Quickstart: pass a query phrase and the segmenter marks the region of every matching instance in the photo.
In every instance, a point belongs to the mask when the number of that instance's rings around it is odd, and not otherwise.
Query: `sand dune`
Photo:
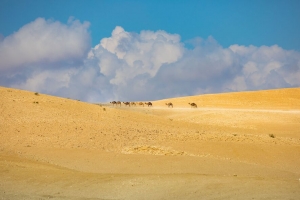
[[[177,106],[184,107],[182,106],[188,107],[190,106],[186,103],[193,102],[197,103],[198,107],[213,107],[234,108],[268,109],[300,109],[300,103],[299,101],[300,97],[300,88],[289,88],[285,89],[279,89],[260,91],[236,92],[232,93],[214,94],[200,95],[196,96],[182,97],[171,99],[157,101],[157,105],[164,105],[164,102],[172,102],[175,108]]]
[[[300,88],[204,95],[166,99],[153,102],[153,107],[114,107],[109,104],[94,104],[9,88],[0,87],[0,199],[148,199],[300,199]],[[199,108],[190,108],[189,102],[196,102]],[[173,102],[174,108],[168,108],[164,103]]]

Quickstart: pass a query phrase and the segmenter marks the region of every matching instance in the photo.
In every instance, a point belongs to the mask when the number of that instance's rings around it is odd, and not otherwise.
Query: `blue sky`
[[[0,85],[31,90],[90,101],[107,101],[114,99],[135,100],[167,98],[177,96],[222,92],[267,89],[300,86],[300,63],[299,59],[300,45],[300,1],[294,0],[281,1],[277,0],[267,1],[257,0],[251,1],[223,0],[213,1],[158,1],[154,0],[148,1],[129,1],[37,0],[0,0],[0,53],[3,57],[0,63]],[[89,84],[83,77],[89,77]]]
[[[270,1],[264,0],[245,1],[231,0],[202,1],[200,0],[183,1],[173,0],[159,1],[155,0],[147,1],[143,0],[111,1],[91,0],[87,1],[79,0],[55,0],[51,1],[47,0],[1,0],[0,13],[0,33],[5,36],[9,35],[24,25],[34,20],[38,17],[66,22],[71,15],[82,21],[89,21],[91,25],[90,29],[92,37],[92,44],[95,45],[104,37],[108,37],[116,25],[121,26],[126,30],[130,32],[139,32],[142,30],[164,30],[170,33],[175,33],[180,35],[183,41],[198,37],[206,38],[211,35],[224,47],[234,44],[259,46],[264,45],[272,45],[276,44],[286,49],[300,50],[300,1],[296,0],[274,0]]]

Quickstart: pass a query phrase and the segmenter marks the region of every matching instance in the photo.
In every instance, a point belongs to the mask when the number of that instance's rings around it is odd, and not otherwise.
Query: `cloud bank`
[[[206,39],[195,38],[185,43],[180,40],[180,36],[176,34],[171,34],[164,31],[142,31],[138,33],[131,33],[118,26],[112,31],[110,38],[103,38],[96,46],[91,48],[90,44],[89,23],[71,19],[65,24],[55,21],[39,18],[24,26],[17,32],[0,40],[0,85],[34,91],[93,102],[105,102],[113,100],[132,101],[153,100],[181,96],[223,92],[268,89],[300,86],[300,52],[294,51],[287,51],[276,45],[259,47],[251,46],[232,45],[227,48],[221,47],[212,36]]]

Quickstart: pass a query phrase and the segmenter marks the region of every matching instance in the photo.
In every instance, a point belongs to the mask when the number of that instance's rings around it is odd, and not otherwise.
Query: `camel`
[[[151,106],[152,108],[152,104],[153,103],[149,102],[144,103],[149,106],[147,107],[150,107]]]
[[[130,102],[124,102],[122,103],[126,105],[124,106],[129,106],[130,108]]]
[[[136,106],[136,103],[134,102],[129,103],[133,106]]]
[[[116,101],[113,101],[109,103],[113,105],[113,106],[117,104],[117,102]]]
[[[141,104],[144,108],[144,103],[142,102],[140,102],[137,104],[141,106]]]
[[[165,104],[169,107],[172,107],[173,109],[173,105],[170,101],[169,103],[167,103]]]
[[[116,105],[119,105],[121,108],[121,103],[122,102],[118,101],[117,100]]]
[[[195,103],[189,103],[190,106],[191,104],[191,108],[197,108],[197,104]]]

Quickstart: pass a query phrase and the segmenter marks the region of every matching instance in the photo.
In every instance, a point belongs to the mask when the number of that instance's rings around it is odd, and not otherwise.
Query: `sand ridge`
[[[156,105],[165,105],[165,102],[172,102],[175,108],[177,106],[184,107],[190,107],[189,103],[194,102],[200,107],[210,107],[235,108],[242,109],[240,108],[263,109],[284,109],[299,110],[300,106],[299,98],[300,98],[300,88],[287,88],[285,89],[278,89],[257,91],[237,92],[230,93],[212,94],[207,94],[194,96],[182,97],[168,99],[156,101]]]
[[[93,104],[16,89],[0,87],[0,172],[2,178],[0,184],[0,197],[7,199],[135,199],[222,199],[226,198],[235,199],[262,199],[296,199],[300,196],[299,183],[300,173],[299,169],[300,163],[300,88],[193,96],[153,101],[153,107],[116,107],[106,103]],[[190,108],[188,102],[197,102],[198,109]],[[165,102],[173,102],[174,108],[167,108]]]

